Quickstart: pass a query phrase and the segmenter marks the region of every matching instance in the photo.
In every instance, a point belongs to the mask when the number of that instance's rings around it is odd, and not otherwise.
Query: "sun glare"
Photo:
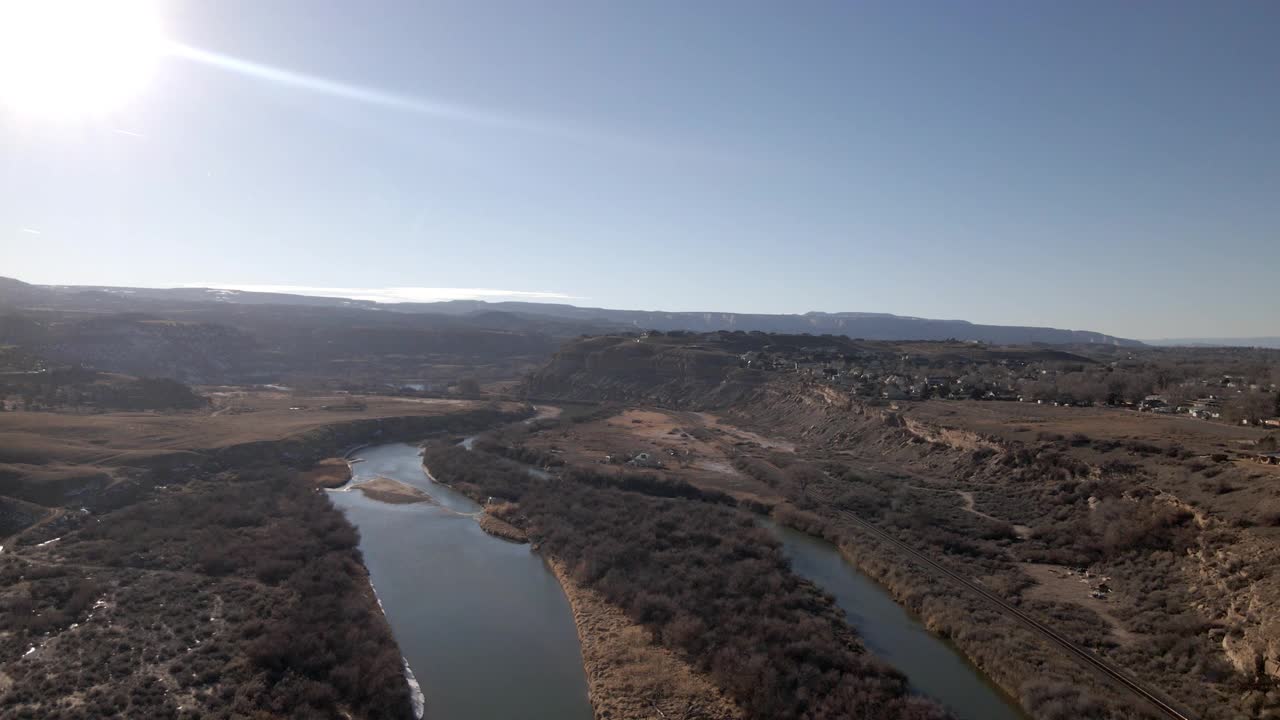
[[[0,105],[20,114],[63,120],[73,120],[108,114],[133,98],[146,86],[165,47],[157,3],[147,0],[0,0]]]

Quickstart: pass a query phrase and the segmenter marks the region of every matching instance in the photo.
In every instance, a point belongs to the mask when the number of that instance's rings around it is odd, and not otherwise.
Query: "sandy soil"
[[[406,504],[426,502],[432,502],[428,494],[417,488],[389,478],[381,477],[359,484],[354,487],[372,499],[391,504]]]
[[[482,530],[494,536],[514,542],[523,543],[528,542],[528,536],[523,530],[514,526],[486,511],[479,514],[477,520]]]
[[[1008,522],[1000,518],[996,517],[976,509],[974,494],[970,491],[958,490],[954,491],[962,498],[964,504],[963,508],[966,512],[997,522]],[[1022,539],[1029,539],[1032,535],[1032,528],[1025,525],[1010,523],[1013,530],[1018,537]]]
[[[795,452],[795,444],[783,439],[767,437],[754,432],[748,431],[725,422],[717,416],[709,413],[693,413],[702,419],[706,426],[714,431],[723,432],[731,438],[733,442],[742,442],[755,443],[765,448],[787,452]]]
[[[631,621],[623,611],[607,602],[599,593],[576,584],[561,563],[549,560],[570,601],[581,644],[590,700],[597,720],[650,720],[656,718],[703,718],[707,720],[735,720],[745,714],[703,675],[669,650],[652,644],[646,631]]]
[[[1121,621],[1110,612],[1109,600],[1094,598],[1091,594],[1105,579],[1098,577],[1087,577],[1065,566],[1037,563],[1025,563],[1018,566],[1038,583],[1022,592],[1027,599],[1076,604],[1091,610],[1107,622],[1114,640],[1123,646],[1132,643],[1136,637],[1132,632],[1125,630]]]
[[[742,498],[759,499],[770,494],[770,490],[761,483],[738,472],[731,463],[734,444],[748,437],[758,437],[703,414],[641,408],[626,410],[610,417],[587,423],[568,425],[530,436],[527,445],[546,451],[557,451],[568,464],[605,472],[620,472],[637,469],[623,465],[601,464],[606,455],[629,455],[645,452],[663,463],[663,473],[699,486],[721,490]]]
[[[532,422],[540,420],[546,420],[559,418],[563,412],[562,407],[547,405],[535,405],[536,414],[525,422]]]
[[[309,470],[303,473],[303,477],[320,487],[330,489],[340,487],[350,481],[352,474],[350,466],[344,458],[328,458],[318,462]]]
[[[970,431],[994,435],[1007,439],[1027,439],[1043,432],[1071,435],[1078,432],[1093,437],[1117,439],[1138,439],[1162,444],[1173,443],[1207,449],[1211,447],[1238,447],[1264,436],[1265,430],[1194,419],[1190,417],[1141,413],[1128,409],[1100,407],[1080,408],[1009,402],[934,402],[912,403],[910,413],[913,418],[939,425],[961,426]]]

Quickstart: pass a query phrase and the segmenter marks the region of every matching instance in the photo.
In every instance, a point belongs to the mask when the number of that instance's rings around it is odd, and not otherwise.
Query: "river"
[[[569,604],[556,578],[529,546],[511,543],[485,534],[470,515],[482,509],[470,499],[430,479],[423,470],[418,449],[405,443],[363,448],[355,457],[353,484],[382,475],[425,490],[438,504],[391,505],[372,500],[357,491],[345,489],[330,492],[330,498],[360,531],[365,563],[404,657],[421,684],[430,720],[504,720],[523,716],[587,720],[592,718],[579,643]]]
[[[897,603],[887,591],[848,562],[831,543],[768,521],[764,521],[782,544],[795,572],[813,582],[833,596],[870,651],[906,675],[914,691],[931,698],[945,706],[960,720],[1026,720],[1027,716],[949,643],[929,631],[913,616]]]
[[[420,680],[431,720],[495,720],[517,717],[552,717],[567,720],[588,720],[592,717],[577,635],[568,602],[557,580],[529,546],[510,543],[484,533],[470,515],[481,511],[478,503],[428,478],[416,446],[400,443],[363,448],[357,453],[352,484],[330,493],[330,498],[360,530],[365,563],[406,661]],[[947,642],[928,631],[881,587],[848,563],[830,543],[763,520],[778,537],[795,571],[832,594],[870,650],[906,675],[915,691],[939,701],[962,720],[1025,720],[1026,716]],[[393,505],[369,499],[351,486],[381,475],[425,490],[438,504]]]

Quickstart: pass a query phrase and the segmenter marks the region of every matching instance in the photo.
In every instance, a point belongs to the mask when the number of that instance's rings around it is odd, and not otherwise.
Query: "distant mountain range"
[[[721,330],[750,332],[832,334],[871,340],[939,340],[952,339],[1003,344],[1096,344],[1138,346],[1141,342],[1090,331],[1020,326],[982,325],[960,320],[943,320],[859,312],[784,314],[751,314],[716,312],[668,312],[579,307],[565,304],[462,300],[426,303],[381,304],[365,300],[202,288],[155,289],[100,286],[40,286],[0,277],[0,304],[67,310],[93,310],[123,312],[155,312],[175,306],[190,308],[212,305],[264,305],[373,311],[397,314],[428,314],[480,320],[488,327],[503,326],[514,330],[527,323],[535,326],[556,325],[561,332],[581,325],[583,332],[626,328],[668,331],[683,330],[702,332]]]
[[[559,304],[516,302],[451,301],[414,306],[433,312],[464,314],[483,309],[542,315],[569,319],[611,322],[639,329],[696,331],[739,330],[751,332],[831,334],[871,340],[938,340],[953,339],[1001,344],[1086,344],[1141,345],[1138,341],[1115,337],[1095,332],[1038,327],[982,325],[960,320],[939,320],[878,313],[846,312],[833,313],[811,312],[800,314],[754,314],[711,312],[666,312],[588,308]]]
[[[1214,347],[1248,347],[1280,349],[1280,336],[1273,336],[1269,337],[1217,338],[1182,338],[1147,340],[1148,344],[1159,346]]]

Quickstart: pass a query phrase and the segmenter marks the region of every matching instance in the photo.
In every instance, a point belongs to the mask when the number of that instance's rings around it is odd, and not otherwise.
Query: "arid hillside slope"
[[[1002,628],[995,617],[977,623],[981,610],[952,588],[892,557],[891,551],[847,526],[842,513],[851,513],[979,582],[1154,687],[1201,718],[1274,717],[1280,710],[1280,577],[1280,467],[1255,461],[1277,441],[1276,431],[1118,407],[1082,407],[1018,401],[896,400],[864,396],[817,373],[770,371],[744,367],[754,356],[698,338],[667,338],[655,343],[596,338],[564,350],[525,387],[530,395],[613,402],[619,406],[664,408],[674,430],[657,446],[643,433],[655,423],[637,410],[525,442],[570,460],[596,462],[606,448],[668,448],[665,471],[759,502],[762,498],[812,515],[813,528],[842,536],[856,560],[1040,716],[1055,707],[1131,709],[1141,713],[1140,702],[1088,676],[1072,681],[1079,693],[1066,700],[1040,683],[1071,677],[1067,661],[1050,651],[1012,650],[1019,630]],[[766,442],[718,433],[701,422],[717,418],[754,432]],[[698,445],[704,440],[719,444],[718,454]],[[808,338],[817,347],[827,338]]]

